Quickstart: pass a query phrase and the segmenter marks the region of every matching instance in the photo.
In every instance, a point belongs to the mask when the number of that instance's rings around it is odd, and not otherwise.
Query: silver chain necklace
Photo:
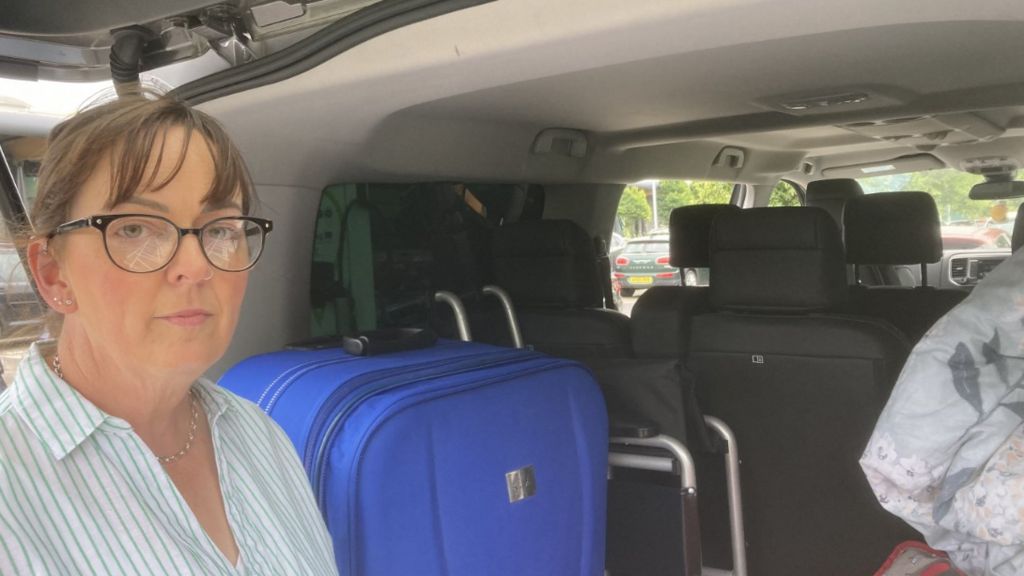
[[[191,401],[191,417],[190,428],[187,439],[183,447],[179,451],[172,455],[168,456],[156,456],[159,462],[165,465],[173,463],[184,457],[189,451],[195,439],[198,423],[198,403],[195,392],[190,389],[189,393]],[[60,359],[58,354],[54,354],[53,367],[56,374],[61,380],[64,380]]]

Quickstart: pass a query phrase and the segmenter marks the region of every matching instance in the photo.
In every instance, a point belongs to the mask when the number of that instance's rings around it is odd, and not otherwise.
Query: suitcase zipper
[[[347,352],[344,356],[315,360],[296,366],[283,372],[268,384],[255,403],[266,413],[270,415],[277,401],[287,388],[305,374],[322,367],[344,363],[351,361],[366,359],[366,357],[348,355]],[[445,348],[450,345],[440,341],[435,348]],[[271,394],[268,400],[267,395]]]
[[[316,360],[294,367],[289,371],[284,372],[268,384],[259,397],[256,403],[268,416],[279,398],[288,387],[302,376],[321,367],[353,361],[362,358],[358,357],[346,356],[337,358]],[[283,377],[288,374],[287,378]]]
[[[350,381],[348,386],[341,387],[333,392],[324,403],[319,413],[327,417],[318,417],[311,429],[315,434],[310,435],[311,441],[307,445],[304,463],[312,481],[314,490],[322,507],[321,487],[325,454],[341,423],[354,407],[371,396],[399,387],[424,381],[502,365],[533,355],[533,353],[517,349],[509,352],[483,355],[464,360],[454,365],[447,360],[435,370],[422,371],[427,368],[421,364],[413,366],[390,379],[378,381],[379,385],[350,398],[344,398],[348,390],[373,382],[379,378],[379,374],[367,374],[360,378]]]

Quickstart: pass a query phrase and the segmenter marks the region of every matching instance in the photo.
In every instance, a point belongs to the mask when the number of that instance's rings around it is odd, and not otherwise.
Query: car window
[[[952,169],[938,169],[904,174],[880,176],[857,179],[867,194],[883,192],[918,191],[927,192],[934,198],[942,226],[941,231],[944,250],[983,249],[1001,251],[1010,249],[1009,237],[1012,233],[1017,207],[1015,202],[1003,200],[986,201],[969,199],[969,193],[972,186],[983,181],[983,177]]]
[[[9,383],[30,343],[44,336],[45,330],[45,309],[38,297],[17,249],[13,238],[6,226],[4,219],[0,217],[0,366],[3,370],[3,381]],[[26,143],[24,139],[9,140],[0,143],[0,149],[10,167],[20,194],[24,196],[26,192],[34,199],[39,164],[38,159],[42,151],[37,142]]]
[[[633,241],[628,243],[622,253],[625,254],[647,254],[668,253],[669,249],[669,245],[668,241],[649,242],[643,242]]]
[[[514,184],[443,183],[337,184],[323,190],[316,223],[311,272],[311,335],[328,336],[377,328],[426,326],[431,320],[432,294],[441,288],[463,294],[479,288],[474,282],[482,278],[490,230],[509,218],[540,218],[544,199],[543,187]]]
[[[4,140],[0,137],[2,148],[19,192],[26,208],[30,208],[35,199],[40,162],[46,146],[45,139],[40,137],[26,137],[12,138]]]
[[[617,214],[623,225],[623,232],[626,238],[655,237],[663,234],[667,239],[669,219],[672,210],[678,207],[697,204],[722,204],[731,202],[734,184],[726,182],[681,180],[646,180],[625,186],[620,200]]]
[[[946,250],[965,250],[980,248],[983,244],[980,239],[951,237],[943,237],[943,248]]]
[[[776,184],[771,193],[769,200],[769,207],[785,207],[802,206],[804,203],[804,196],[801,190],[796,187],[793,183],[783,180]]]
[[[621,231],[628,242],[620,254],[660,254],[662,261],[654,264],[660,267],[652,273],[642,267],[637,268],[635,263],[615,258],[619,253],[613,252],[613,289],[623,297],[620,310],[627,314],[631,313],[633,303],[646,287],[657,285],[709,285],[709,270],[705,268],[687,268],[682,271],[668,265],[670,232],[669,223],[672,210],[682,206],[705,204],[726,204],[732,201],[735,184],[730,182],[689,180],[646,180],[625,186],[618,207],[616,221],[621,223]]]

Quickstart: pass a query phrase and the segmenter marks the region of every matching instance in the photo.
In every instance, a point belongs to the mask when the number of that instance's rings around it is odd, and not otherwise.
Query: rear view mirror
[[[991,200],[1024,197],[1024,181],[990,181],[977,184],[972,187],[969,194],[970,199],[975,200]]]

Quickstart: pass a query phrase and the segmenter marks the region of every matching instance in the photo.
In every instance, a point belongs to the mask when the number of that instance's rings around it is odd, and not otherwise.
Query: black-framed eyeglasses
[[[96,215],[63,223],[47,236],[48,240],[58,235],[84,228],[92,227],[102,231],[106,253],[114,264],[125,271],[136,273],[155,272],[167,266],[175,255],[184,235],[195,234],[207,260],[217,269],[230,272],[244,271],[255,265],[263,250],[267,234],[274,228],[271,220],[247,216],[234,216],[217,218],[198,228],[181,228],[165,217],[141,214],[117,214],[113,215]]]

